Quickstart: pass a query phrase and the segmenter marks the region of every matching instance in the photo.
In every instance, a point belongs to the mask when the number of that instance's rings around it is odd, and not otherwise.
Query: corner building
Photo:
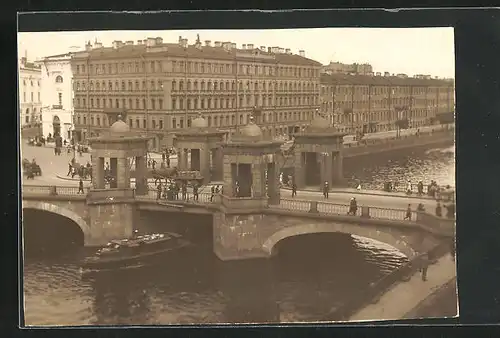
[[[289,50],[277,47],[255,47],[251,44],[243,45],[238,49],[235,43],[206,41],[202,44],[199,40],[189,46],[187,39],[180,37],[178,43],[164,43],[160,37],[136,41],[115,41],[112,47],[104,47],[99,43],[87,43],[85,51],[74,54],[72,61],[75,97],[75,127],[77,138],[83,140],[90,136],[97,136],[113,123],[118,113],[124,114],[132,132],[146,134],[152,138],[150,148],[155,149],[172,146],[174,132],[191,127],[192,120],[200,113],[206,117],[209,127],[225,129],[234,134],[240,127],[247,124],[250,114],[255,116],[264,133],[274,137],[291,134],[306,126],[320,107],[320,63],[306,58],[303,50],[296,55]]]
[[[454,84],[453,80],[433,79],[429,76],[417,75],[411,78],[401,73],[397,76],[383,75],[321,74],[321,112],[329,117],[339,131],[349,133],[363,133],[387,131],[397,129],[397,121],[407,119],[410,128],[415,128],[436,123],[443,120],[451,120],[443,116],[453,116],[455,104]]]

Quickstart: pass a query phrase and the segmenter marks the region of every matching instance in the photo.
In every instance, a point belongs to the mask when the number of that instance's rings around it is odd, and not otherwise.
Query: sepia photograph
[[[22,238],[21,293],[25,327],[235,324],[329,323],[457,317],[459,313],[455,250],[455,52],[453,28],[328,28],[237,30],[166,30],[18,32],[18,90],[22,219],[18,230]]]

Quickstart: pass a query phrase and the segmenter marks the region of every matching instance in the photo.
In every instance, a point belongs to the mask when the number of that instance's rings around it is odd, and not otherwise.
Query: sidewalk
[[[377,303],[369,305],[352,316],[349,321],[397,320],[402,318],[408,313],[415,308],[425,299],[435,292],[437,289],[446,284],[456,277],[456,265],[455,261],[449,253],[439,259],[435,264],[429,266],[427,277],[427,281],[422,281],[420,271],[413,275],[409,281],[399,283],[381,297]]]

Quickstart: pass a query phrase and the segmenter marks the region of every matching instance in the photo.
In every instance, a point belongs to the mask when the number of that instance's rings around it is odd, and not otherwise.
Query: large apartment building
[[[87,44],[85,50],[74,54],[71,62],[74,81],[74,123],[77,136],[81,141],[90,135],[97,135],[111,125],[118,114],[123,114],[132,131],[149,134],[153,139],[152,146],[156,149],[171,145],[174,131],[190,128],[192,120],[200,113],[206,118],[209,126],[229,130],[232,134],[242,125],[246,124],[250,115],[255,115],[266,134],[273,137],[287,134],[307,125],[320,107],[320,74],[321,64],[305,57],[304,50],[295,55],[288,49],[247,44],[238,47],[233,42],[206,41],[202,44],[198,37],[194,44],[189,44],[187,39],[180,37],[177,43],[164,43],[161,37],[136,41],[115,41],[111,47],[104,47],[101,43]]]
[[[41,70],[39,65],[28,61],[26,52],[25,56],[20,58],[18,66],[19,82],[19,108],[21,132],[23,138],[36,136],[41,134],[41,109],[42,105],[41,100]]]
[[[454,86],[453,80],[434,79],[429,76],[418,75],[414,77],[407,77],[404,73],[393,76],[386,73],[383,75],[370,76],[341,74],[321,74],[321,113],[330,117],[332,122],[340,131],[348,133],[363,132],[361,133],[392,130],[396,129],[399,121],[407,121],[410,128],[436,123],[444,115],[453,115],[455,103]]]

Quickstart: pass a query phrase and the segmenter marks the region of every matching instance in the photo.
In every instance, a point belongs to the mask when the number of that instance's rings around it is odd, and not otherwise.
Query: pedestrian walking
[[[350,201],[348,215],[350,215],[355,216],[357,212],[357,201],[355,197],[352,197]]]
[[[435,212],[436,216],[441,217],[442,217],[442,208],[439,202],[438,202],[436,206]]]
[[[292,197],[295,197],[297,194],[297,186],[294,181],[292,184]]]
[[[423,281],[427,281],[427,275],[429,264],[430,263],[428,253],[427,255],[426,253],[421,256],[420,265],[420,269],[422,280]]]
[[[82,193],[83,195],[84,193],[84,189],[82,177],[81,179],[80,177],[79,184],[78,194]]]
[[[408,220],[412,221],[411,220],[412,213],[411,204],[408,204],[407,211],[406,209],[406,214],[404,218],[404,220]]]
[[[69,163],[68,164],[68,171],[67,176],[70,176],[72,172],[72,166],[71,162]]]

